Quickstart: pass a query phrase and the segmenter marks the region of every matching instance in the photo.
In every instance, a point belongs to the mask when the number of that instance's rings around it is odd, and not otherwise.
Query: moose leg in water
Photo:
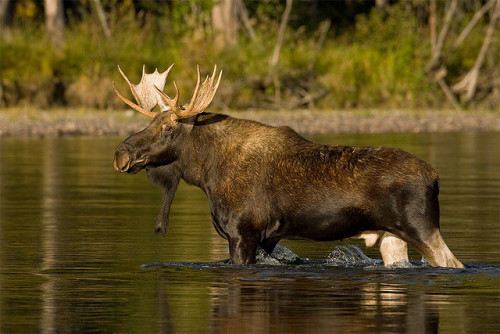
[[[164,236],[167,231],[169,220],[170,207],[175,195],[181,176],[180,170],[175,165],[172,164],[163,166],[150,168],[147,169],[147,174],[151,182],[163,187],[163,194],[162,207],[157,219],[157,223],[154,232],[156,234],[160,233]]]
[[[388,266],[399,263],[409,263],[407,243],[391,233],[382,231],[375,231],[371,232],[365,232],[356,237],[364,240],[367,247],[371,247],[375,245],[379,240],[379,248],[381,255],[385,265]]]

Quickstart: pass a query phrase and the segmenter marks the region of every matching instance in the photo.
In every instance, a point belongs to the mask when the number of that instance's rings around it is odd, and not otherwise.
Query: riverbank
[[[309,110],[279,111],[250,110],[246,111],[223,111],[225,113],[235,117],[254,120],[273,125],[288,125],[300,133],[388,133],[407,132],[411,133],[426,132],[500,131],[500,112],[437,110],[391,110],[387,111],[377,110],[359,110],[337,111]],[[129,110],[116,111],[112,110],[67,109],[40,110],[17,108],[13,108],[0,111],[0,137],[9,136],[36,137],[48,136],[79,135],[92,136],[125,135],[139,131],[148,124],[149,119],[136,112]]]

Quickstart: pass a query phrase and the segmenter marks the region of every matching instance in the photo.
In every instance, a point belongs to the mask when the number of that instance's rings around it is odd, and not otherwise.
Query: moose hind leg
[[[454,256],[442,238],[439,228],[439,217],[438,184],[436,179],[433,183],[423,187],[417,186],[407,188],[406,191],[398,195],[396,203],[397,211],[400,214],[391,232],[394,233],[414,247],[424,256],[431,266],[447,267],[464,268],[463,264]]]
[[[458,268],[464,268],[464,266],[455,256],[448,247],[444,241],[440,232],[437,228],[429,237],[424,244],[417,246],[417,248],[427,260],[431,266],[447,267]]]
[[[387,267],[397,263],[404,263],[409,262],[408,256],[408,252],[407,243],[395,235],[391,233],[383,231],[366,231],[357,236],[357,238],[365,239],[364,240],[367,247],[371,247],[375,245],[378,240],[379,244],[379,249],[385,266]]]
[[[398,237],[391,233],[386,232],[381,235],[379,242],[379,249],[385,266],[387,267],[393,265],[397,263],[409,263],[407,243]]]

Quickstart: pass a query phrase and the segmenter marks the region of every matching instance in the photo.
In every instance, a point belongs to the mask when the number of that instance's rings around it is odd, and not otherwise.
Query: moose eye
[[[162,126],[162,134],[170,134],[172,130],[172,127],[166,124],[165,124],[163,125]]]

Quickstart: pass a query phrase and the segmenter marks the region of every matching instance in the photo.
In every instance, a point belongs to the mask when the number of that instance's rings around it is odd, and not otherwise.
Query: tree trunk
[[[56,50],[60,50],[64,43],[64,32],[65,26],[64,19],[63,0],[45,0],[45,11],[47,34],[49,39],[55,48]]]
[[[279,78],[274,71],[274,69],[278,63],[281,49],[284,39],[287,25],[292,7],[292,0],[286,0],[286,6],[282,18],[278,35],[278,39],[269,62],[270,67],[268,76],[273,78],[274,85],[275,91],[275,105],[281,105],[281,83]]]
[[[436,15],[436,4],[435,0],[431,0],[430,3],[429,12],[429,20],[430,32],[431,50],[432,54],[434,54],[436,47],[437,42],[436,41],[436,32],[437,28]]]
[[[230,46],[235,44],[238,30],[238,14],[237,1],[229,0],[218,0],[214,5],[212,9],[212,25],[216,35],[215,40],[216,45],[221,46]]]
[[[2,30],[6,27],[11,23],[12,18],[13,0],[0,0],[0,28],[2,28]]]
[[[389,1],[387,0],[375,0],[375,3],[376,7],[380,9],[381,10],[385,10],[387,6],[389,3]]]
[[[99,20],[104,33],[107,38],[111,38],[111,31],[107,22],[106,19],[105,13],[100,0],[94,0],[94,6]]]
[[[383,15],[384,18],[386,18],[388,14],[388,11],[387,11],[389,3],[389,0],[375,0],[375,6],[380,10]]]

